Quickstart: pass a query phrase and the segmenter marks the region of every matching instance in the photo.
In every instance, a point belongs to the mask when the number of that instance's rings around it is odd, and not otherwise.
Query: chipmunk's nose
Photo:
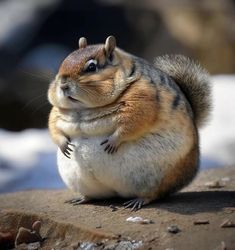
[[[67,81],[66,82],[67,78],[68,77],[62,76],[60,78],[60,83],[59,81],[60,87],[63,91],[69,90],[69,85]]]
[[[68,83],[60,83],[60,88],[64,91],[70,90],[69,89],[69,87]]]

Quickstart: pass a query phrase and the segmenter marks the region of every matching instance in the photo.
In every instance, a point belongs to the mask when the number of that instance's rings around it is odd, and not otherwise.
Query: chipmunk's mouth
[[[78,103],[76,102],[82,103],[80,101],[70,96],[67,96],[67,97],[70,101],[74,102]]]

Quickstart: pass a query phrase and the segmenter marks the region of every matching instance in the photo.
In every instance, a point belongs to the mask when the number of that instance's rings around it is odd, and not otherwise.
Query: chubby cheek
[[[112,93],[114,89],[114,82],[113,84],[115,73],[116,75],[116,68],[107,68],[109,69],[105,69],[95,74],[82,76],[78,81],[79,82],[82,89],[87,90],[88,90],[88,93],[92,93],[94,95],[99,95],[96,97],[101,97],[101,95],[107,95]]]
[[[64,108],[62,107],[66,108],[67,107],[67,103],[65,99],[61,89],[57,86],[55,85],[57,84],[52,83],[49,88],[48,93],[48,99],[50,103],[54,106]]]
[[[54,83],[50,84],[48,91],[48,101],[51,103],[49,104],[55,105],[56,101],[56,87]]]
[[[94,87],[95,95],[96,93],[99,97],[103,96],[104,97],[111,94],[113,92],[114,88],[113,81],[111,80],[102,80],[104,81],[100,81],[97,85],[95,89]]]

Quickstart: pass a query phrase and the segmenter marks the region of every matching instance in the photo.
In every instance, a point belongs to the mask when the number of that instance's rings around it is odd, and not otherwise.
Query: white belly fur
[[[99,144],[106,138],[102,136],[86,138],[76,138],[71,142],[76,146],[71,159],[66,158],[59,149],[57,157],[60,175],[67,186],[74,191],[79,193],[84,196],[97,199],[116,196],[129,197],[134,197],[146,194],[159,185],[167,168],[174,168],[173,163],[186,154],[191,144],[188,137],[184,137],[182,134],[171,134],[163,138],[153,134],[150,134],[136,142],[123,143],[117,152],[111,155],[104,152],[104,148]]]

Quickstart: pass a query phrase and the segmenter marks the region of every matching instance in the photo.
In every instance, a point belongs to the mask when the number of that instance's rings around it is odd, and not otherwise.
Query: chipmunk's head
[[[106,40],[104,44],[93,45],[87,46],[87,40],[83,37],[79,39],[79,49],[73,52],[64,60],[54,81],[50,85],[48,93],[48,97],[51,104],[58,107],[70,109],[83,108],[91,108],[104,106],[115,101],[126,87],[128,81],[134,74],[132,58],[126,53],[117,48],[116,47],[116,40],[113,36],[109,36]]]

